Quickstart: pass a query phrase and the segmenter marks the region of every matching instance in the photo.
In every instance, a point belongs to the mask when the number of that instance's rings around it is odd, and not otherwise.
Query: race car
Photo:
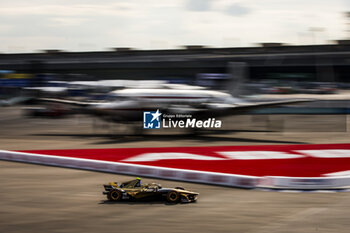
[[[171,203],[177,203],[179,202],[184,203],[195,202],[199,193],[186,190],[182,187],[168,188],[162,188],[161,184],[154,183],[146,184],[142,184],[141,178],[136,178],[136,179],[126,182],[119,184],[116,182],[110,182],[109,184],[105,184],[104,187],[105,191],[102,194],[107,195],[107,199],[110,201],[133,200],[139,200],[160,199],[164,199]]]

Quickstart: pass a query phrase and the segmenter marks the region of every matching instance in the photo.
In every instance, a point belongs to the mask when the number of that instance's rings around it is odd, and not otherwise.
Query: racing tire
[[[120,201],[122,198],[122,193],[118,190],[111,190],[107,195],[108,200],[111,201]]]
[[[179,202],[180,198],[180,194],[178,192],[174,191],[170,191],[167,195],[167,201],[170,203],[175,203]]]

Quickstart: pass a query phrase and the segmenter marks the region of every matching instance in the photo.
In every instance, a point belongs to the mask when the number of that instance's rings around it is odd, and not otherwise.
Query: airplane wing
[[[211,117],[219,117],[245,113],[249,111],[258,109],[262,108],[292,104],[302,103],[314,101],[315,100],[309,99],[293,99],[291,100],[282,100],[272,101],[250,102],[245,102],[234,104],[211,104],[212,106],[205,110],[198,113],[197,116],[201,117],[201,118],[210,116]]]
[[[38,100],[44,102],[48,102],[59,103],[72,105],[77,106],[82,106],[80,107],[86,106],[90,106],[95,105],[100,103],[98,102],[86,102],[71,100],[63,99],[47,98],[40,98],[36,100]]]
[[[294,99],[290,100],[283,100],[271,101],[257,102],[253,102],[241,103],[233,108],[236,108],[234,109],[249,110],[261,108],[276,106],[284,105],[289,104],[293,104],[309,102],[310,102],[315,100],[307,99]]]
[[[220,117],[240,114],[248,112],[252,110],[263,108],[288,104],[293,104],[314,101],[309,99],[293,99],[291,100],[263,101],[257,102],[242,102],[229,104],[223,103],[208,103],[199,108],[195,107],[187,106],[167,106],[167,108],[163,108],[158,106],[153,109],[161,109],[162,112],[190,114],[197,118],[202,119],[210,117]],[[51,102],[58,103],[67,104],[80,107],[87,107],[86,110],[93,110],[88,106],[98,106],[104,103],[99,102],[86,102],[71,100],[64,99],[46,98],[41,98],[38,100],[45,102]],[[130,117],[128,118],[122,118],[127,121],[128,121]],[[113,116],[116,117],[115,113]]]

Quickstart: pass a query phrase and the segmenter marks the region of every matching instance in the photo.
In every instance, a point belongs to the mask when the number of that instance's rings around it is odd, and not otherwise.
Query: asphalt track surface
[[[181,186],[200,193],[197,203],[171,205],[161,202],[137,202],[109,203],[102,194],[103,189],[102,184],[111,181],[124,181],[134,178],[129,176],[11,162],[0,161],[0,232],[267,232],[349,232],[350,200],[350,192],[326,193],[283,193],[241,189],[153,179],[144,179],[144,182],[159,182],[165,187]],[[0,141],[1,149],[23,150],[34,149],[110,148],[123,147],[182,146],[218,145],[312,143],[336,143],[349,142],[349,133],[345,130],[338,130],[331,132],[318,132],[312,128],[310,132],[283,132],[269,131],[258,125],[257,129],[244,130],[244,121],[240,117],[238,126],[243,129],[223,134],[213,134],[195,137],[182,135],[123,136],[112,134],[109,128],[95,129],[91,126],[92,119],[86,118],[70,118],[55,120],[23,118],[17,108],[7,108],[0,113],[0,122],[1,126]],[[314,116],[314,122],[324,121],[323,116]],[[338,121],[324,118],[334,123]],[[245,122],[249,127],[251,122]]]
[[[182,204],[170,205],[160,201],[148,202],[130,202],[114,203],[108,202],[102,194],[102,184],[109,181],[127,180],[133,178],[126,176],[52,167],[1,161],[0,165],[1,169],[0,216],[0,226],[1,232],[348,232],[350,225],[348,218],[350,211],[350,193],[284,193],[237,189],[214,186],[149,179],[143,179],[144,182],[156,181],[167,187],[183,186],[189,189],[200,192],[198,202],[189,204]]]

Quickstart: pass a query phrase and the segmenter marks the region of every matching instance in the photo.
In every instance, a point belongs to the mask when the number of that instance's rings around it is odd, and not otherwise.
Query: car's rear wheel
[[[180,194],[178,192],[174,191],[170,191],[167,195],[167,201],[171,203],[177,203],[180,199]]]
[[[122,196],[121,192],[118,190],[111,190],[107,195],[108,200],[113,201],[120,201]]]

